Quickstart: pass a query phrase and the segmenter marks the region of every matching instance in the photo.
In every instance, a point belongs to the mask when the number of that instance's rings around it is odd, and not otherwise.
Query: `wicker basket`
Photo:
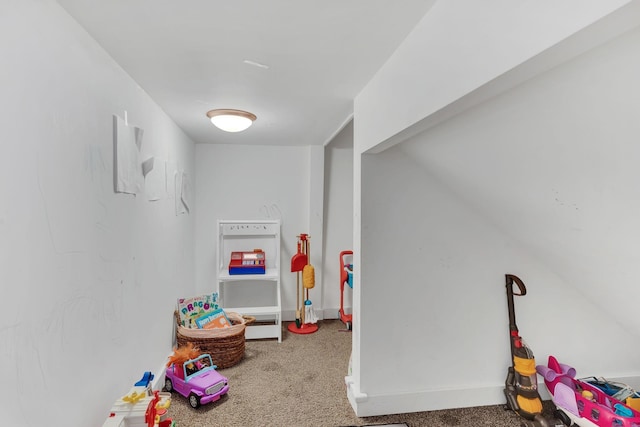
[[[210,354],[213,362],[220,369],[228,368],[235,365],[243,358],[245,351],[245,329],[247,325],[254,322],[255,318],[247,316],[243,316],[232,312],[226,313],[232,324],[230,328],[207,329],[192,329],[181,326],[178,311],[174,313],[176,321],[176,339],[178,347],[185,345],[190,342],[204,353]]]

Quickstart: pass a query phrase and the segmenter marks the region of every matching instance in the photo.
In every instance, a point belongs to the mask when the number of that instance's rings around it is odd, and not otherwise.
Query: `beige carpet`
[[[435,411],[361,418],[355,416],[346,396],[344,380],[351,351],[351,333],[344,331],[344,324],[335,319],[319,322],[320,328],[316,333],[308,335],[291,334],[284,325],[283,343],[272,340],[247,340],[245,358],[238,365],[219,371],[229,378],[230,389],[227,395],[220,400],[194,410],[188,404],[187,400],[174,392],[169,413],[179,427],[236,427],[272,426],[277,427],[338,427],[395,424],[405,424],[409,427],[488,426],[494,427],[509,426],[520,426],[520,418],[512,412],[503,410],[502,405],[441,411]]]

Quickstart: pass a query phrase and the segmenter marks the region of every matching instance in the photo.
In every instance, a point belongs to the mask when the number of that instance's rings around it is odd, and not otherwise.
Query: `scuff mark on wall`
[[[42,186],[40,172],[39,167],[36,174],[39,194],[41,198],[47,227],[49,237],[53,248],[56,253],[61,254],[73,254],[84,253],[80,250],[62,250],[56,242],[52,228],[52,224],[47,203]]]
[[[282,219],[282,215],[281,211],[279,207],[276,203],[274,203],[270,205],[266,204],[262,205],[259,209],[259,213],[263,216],[268,219]]]

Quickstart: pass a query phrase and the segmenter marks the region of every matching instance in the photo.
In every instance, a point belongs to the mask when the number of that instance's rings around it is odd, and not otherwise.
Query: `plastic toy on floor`
[[[349,332],[352,328],[352,314],[347,314],[344,309],[344,300],[345,284],[349,286],[349,288],[353,289],[353,252],[349,250],[340,252],[340,306],[339,311],[340,319],[345,325]]]
[[[162,393],[151,390],[151,381],[154,375],[150,372],[145,372],[141,380],[134,384],[129,393],[117,400],[112,407],[109,415],[102,427],[170,427],[176,424],[167,416],[167,409],[170,405],[171,401],[171,397],[170,393]]]
[[[195,409],[204,404],[219,400],[221,396],[227,393],[229,389],[228,380],[218,372],[209,354],[200,354],[199,350],[190,343],[188,345],[174,350],[174,354],[170,357],[165,374],[165,389],[169,392],[176,391],[188,399],[190,406]]]
[[[640,394],[628,385],[623,383],[609,381],[601,377],[589,377],[581,379],[597,387],[610,396],[624,403],[631,408],[640,412]]]
[[[287,328],[291,332],[297,334],[310,334],[318,331],[317,318],[312,303],[309,297],[309,290],[315,287],[315,268],[310,264],[309,245],[310,236],[306,234],[298,234],[297,253],[291,258],[291,272],[296,272],[296,305],[295,322],[290,323]]]
[[[514,296],[526,296],[526,287],[519,277],[509,274],[505,274],[509,321],[509,330],[512,365],[508,369],[504,392],[506,399],[506,408],[513,411],[523,418],[520,427],[549,427],[558,425],[555,420],[549,420],[542,414],[543,404],[538,392],[538,382],[536,372],[534,355],[519,334],[515,319]],[[518,288],[518,292],[513,291],[514,283]]]
[[[600,388],[588,381],[580,380],[575,378],[576,372],[574,368],[558,362],[555,357],[549,356],[547,366],[537,365],[537,371],[544,379],[545,384],[557,409],[555,416],[562,420],[566,426],[575,425],[586,427],[596,426],[601,427],[640,427],[640,412],[627,405],[623,402],[606,393]]]
[[[169,400],[162,402],[158,391],[153,391],[153,399],[149,403],[145,415],[145,419],[146,427],[175,427],[176,425],[172,419],[164,419],[164,417],[170,404]]]

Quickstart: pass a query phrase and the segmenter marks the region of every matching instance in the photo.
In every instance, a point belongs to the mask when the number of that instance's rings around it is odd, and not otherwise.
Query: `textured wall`
[[[173,165],[168,179],[172,182],[175,169],[194,173],[194,145],[116,63],[53,1],[9,1],[0,17],[0,50],[5,66],[1,68],[0,125],[4,152],[0,162],[0,194],[0,268],[3,308],[0,314],[0,374],[2,382],[3,419],[12,425],[50,425],[53,414],[64,419],[58,423],[81,426],[102,425],[113,403],[146,371],[157,371],[172,347],[172,312],[177,296],[193,292],[193,216],[186,214],[176,215],[175,197],[166,187],[165,164]],[[155,168],[147,177],[144,190],[138,196],[114,193],[113,114],[123,118],[127,111],[128,122],[144,130],[140,154],[142,158],[155,157]]]

